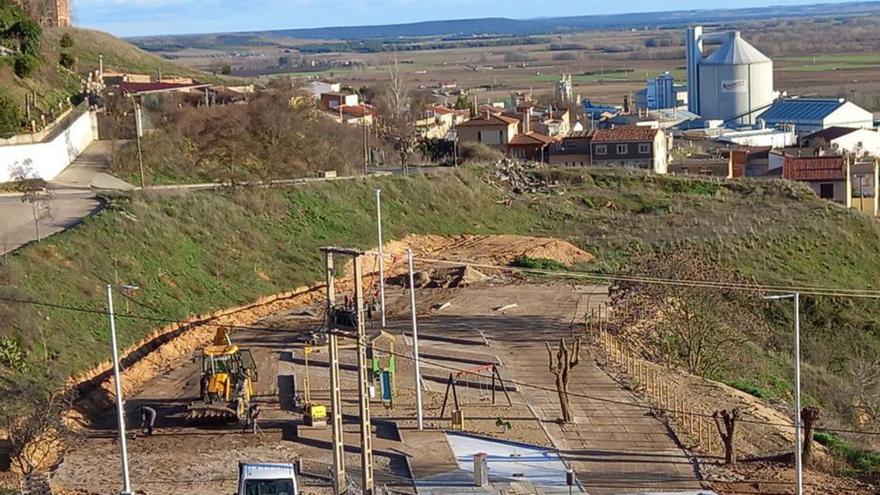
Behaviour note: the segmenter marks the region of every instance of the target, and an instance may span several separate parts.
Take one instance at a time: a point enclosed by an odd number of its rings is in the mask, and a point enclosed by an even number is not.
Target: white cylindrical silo
[[[704,120],[723,120],[728,125],[734,126],[753,125],[757,117],[774,100],[773,61],[741,38],[740,33],[735,31],[722,46],[701,62],[699,67],[700,101],[700,113]]]

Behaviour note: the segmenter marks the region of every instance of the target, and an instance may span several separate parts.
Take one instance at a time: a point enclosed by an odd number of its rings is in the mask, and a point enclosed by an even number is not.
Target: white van
[[[299,495],[294,465],[289,463],[239,463],[239,484],[238,495]]]

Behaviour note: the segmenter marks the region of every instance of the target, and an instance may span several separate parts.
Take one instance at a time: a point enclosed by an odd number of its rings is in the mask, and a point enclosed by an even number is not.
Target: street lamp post
[[[375,189],[376,199],[377,224],[378,236],[378,253],[379,277],[380,299],[380,319],[382,328],[386,327],[385,289],[384,282],[384,266],[383,243],[381,208],[381,189]]]
[[[107,284],[107,299],[112,353],[113,359],[113,369],[115,384],[116,405],[120,447],[122,459],[123,489],[122,495],[132,495],[126,438],[126,426],[120,372],[114,309],[113,306],[113,284]],[[127,285],[118,285],[119,288],[130,290],[134,290],[138,287]]]
[[[794,303],[795,325],[795,392],[795,443],[796,491],[797,495],[803,495],[803,476],[802,453],[802,430],[801,407],[801,390],[800,367],[800,331],[799,298],[800,294],[796,292],[791,294],[778,295],[765,297],[765,299],[770,300],[793,299]]]
[[[423,414],[422,393],[418,334],[415,289],[414,282],[413,253],[411,249],[407,249],[408,270],[411,301],[411,312],[413,339],[413,352],[415,379],[417,410],[417,424],[419,430],[423,430]]]

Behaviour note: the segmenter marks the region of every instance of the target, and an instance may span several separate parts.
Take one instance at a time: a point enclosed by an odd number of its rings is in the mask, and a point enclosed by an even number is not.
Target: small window
[[[650,145],[646,143],[643,143],[639,144],[639,153],[642,154],[649,154],[650,152]]]
[[[605,145],[597,145],[595,150],[597,155],[606,155],[607,153],[607,146]]]
[[[618,144],[616,150],[617,148],[617,154],[619,155],[623,155],[628,154],[628,145],[624,144]]]
[[[478,131],[478,142],[481,143],[483,142],[482,133],[482,131]]]
[[[821,183],[820,188],[819,197],[823,199],[827,199],[831,200],[834,199],[834,183]]]

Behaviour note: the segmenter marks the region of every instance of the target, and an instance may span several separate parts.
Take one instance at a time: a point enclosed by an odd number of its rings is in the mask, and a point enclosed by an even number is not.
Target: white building
[[[853,153],[860,157],[865,156],[880,157],[880,132],[871,129],[842,127],[830,127],[804,137],[803,141],[806,146],[813,147],[822,147],[831,152],[840,152]]]
[[[766,111],[760,115],[759,120],[767,127],[781,127],[789,125],[795,126],[795,133],[799,136],[803,136],[832,127],[844,127],[873,129],[873,114],[862,108],[842,98],[838,99],[789,98],[778,100]]]
[[[341,92],[341,83],[326,82],[324,81],[317,80],[309,82],[306,89],[312,94],[315,99],[320,99],[321,95],[327,93],[337,93]]]
[[[766,128],[768,129],[756,129],[734,130],[721,128],[718,135],[715,139],[718,141],[742,146],[755,147],[762,147],[783,148],[793,146],[797,143],[797,138],[792,128],[784,129]]]

